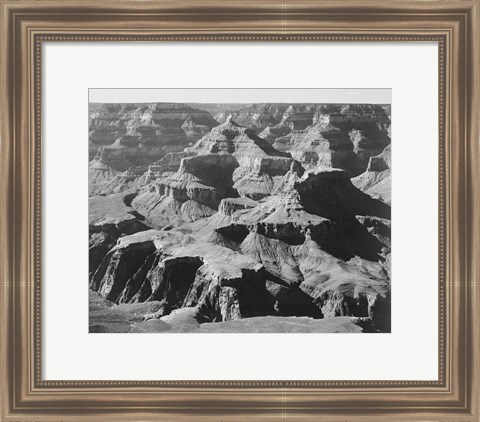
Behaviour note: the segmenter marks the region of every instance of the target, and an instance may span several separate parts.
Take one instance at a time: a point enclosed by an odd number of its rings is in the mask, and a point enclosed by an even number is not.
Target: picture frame
[[[1,421],[58,420],[182,420],[303,420],[345,421],[426,420],[479,421],[480,375],[480,295],[478,286],[480,271],[480,196],[477,184],[480,179],[479,152],[480,5],[477,0],[455,1],[390,1],[379,3],[371,0],[333,1],[228,1],[202,0],[193,3],[180,1],[56,1],[2,1],[1,74],[1,224],[0,263],[1,273]],[[41,45],[45,42],[181,41],[350,42],[435,41],[439,47],[439,366],[438,381],[306,381],[198,381],[46,381],[42,379],[41,288],[42,250],[41,235],[42,207],[41,160],[42,149],[41,64]]]

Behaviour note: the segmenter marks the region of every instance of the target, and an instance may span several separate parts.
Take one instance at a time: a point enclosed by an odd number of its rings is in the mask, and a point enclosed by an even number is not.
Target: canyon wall
[[[149,312],[142,316],[144,321],[158,321],[158,328],[182,319],[192,324],[226,323],[247,318],[302,317],[320,320],[350,316],[367,331],[390,332],[391,251],[390,200],[391,155],[388,108],[370,105],[335,105],[261,104],[230,111],[227,106],[209,109],[217,112],[214,118],[204,110],[184,105],[162,105],[106,105],[93,107],[90,118],[98,149],[89,166],[90,288],[115,306],[149,304]],[[108,330],[108,325],[94,323],[95,330]]]

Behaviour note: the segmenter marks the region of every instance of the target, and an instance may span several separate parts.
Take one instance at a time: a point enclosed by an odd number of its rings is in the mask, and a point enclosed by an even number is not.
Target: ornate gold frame
[[[0,349],[1,421],[120,420],[245,420],[358,421],[429,420],[480,421],[480,345],[480,190],[476,188],[479,180],[480,102],[480,4],[478,0],[433,0],[399,1],[347,0],[343,2],[325,0],[273,1],[198,0],[194,3],[185,1],[82,0],[74,1],[51,0],[27,1],[6,1],[1,4],[1,107],[0,250],[1,290]],[[176,381],[141,382],[120,381],[41,381],[41,320],[40,315],[41,275],[41,43],[47,41],[146,41],[150,40],[229,41],[233,40],[291,42],[298,41],[437,41],[439,45],[439,198],[439,263],[439,379],[435,381]]]

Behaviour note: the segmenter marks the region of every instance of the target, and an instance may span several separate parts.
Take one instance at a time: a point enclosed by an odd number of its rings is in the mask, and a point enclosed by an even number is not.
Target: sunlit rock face
[[[225,122],[216,127],[190,147],[185,149],[183,157],[179,158],[178,168],[169,167],[146,187],[140,190],[138,196],[132,201],[132,206],[149,220],[154,228],[166,225],[177,224],[181,221],[189,222],[210,216],[217,212],[222,199],[241,197],[257,200],[263,198],[280,189],[285,175],[292,170],[302,174],[304,169],[287,154],[277,151],[272,145],[260,138],[251,129],[240,126],[230,118]],[[159,160],[158,165],[162,166]]]
[[[240,125],[249,127],[280,151],[289,153],[307,169],[315,166],[341,168],[348,171],[350,176],[356,176],[365,171],[370,157],[380,154],[386,146],[390,144],[390,107],[369,104],[255,104],[230,112],[224,110],[215,115],[216,121],[225,122],[230,115]]]
[[[391,157],[389,108],[375,105],[307,104],[197,105],[162,105],[114,105],[95,108],[96,127],[108,127],[102,114],[116,115],[115,126],[118,130],[124,124],[126,132],[109,143],[105,139],[90,164],[89,246],[90,250],[89,281],[97,305],[102,297],[106,302],[91,321],[91,331],[108,332],[117,329],[140,332],[159,331],[255,331],[254,325],[268,332],[295,330],[304,331],[389,332],[391,291],[390,192]],[[144,128],[159,125],[158,139],[149,144],[147,138],[153,134]]]
[[[391,203],[391,147],[389,144],[380,154],[370,157],[368,165],[365,172],[352,179],[352,183],[358,188],[371,196],[389,204]]]
[[[284,104],[257,104],[244,107],[237,111],[226,110],[222,111],[215,115],[215,118],[218,122],[223,123],[231,116],[239,125],[251,128],[256,131],[260,131],[268,126],[272,126],[278,124],[282,120],[285,108]]]
[[[104,163],[117,170],[125,170],[131,166],[143,164],[150,164],[169,152],[182,151],[190,142],[194,142],[218,124],[207,111],[197,110],[185,104],[174,103],[126,104],[91,104],[89,116],[89,154],[91,160],[97,155]]]
[[[218,124],[207,111],[195,109],[185,104],[173,103],[160,103],[138,104],[134,103],[112,104],[92,103],[89,108],[89,155],[91,176],[89,180],[89,189],[91,193],[104,193],[113,192],[124,189],[125,184],[130,182],[121,183],[126,178],[122,176],[105,188],[118,174],[123,172],[136,173],[143,169],[143,173],[149,169],[144,166],[149,166],[167,156],[166,161],[171,160],[171,155],[177,153],[182,154],[184,149],[190,144],[195,142]]]
[[[391,142],[389,133],[390,117],[382,106],[362,105],[325,105],[315,107],[311,123],[303,129],[294,129],[288,134],[277,137],[272,143],[277,149],[288,152],[306,168],[321,167],[329,167],[345,169],[351,177],[357,175],[366,170],[370,157],[377,155]]]

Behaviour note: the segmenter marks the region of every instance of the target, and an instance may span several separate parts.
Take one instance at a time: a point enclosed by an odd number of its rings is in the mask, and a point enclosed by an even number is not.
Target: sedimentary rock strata
[[[303,318],[307,321],[342,318],[342,329],[349,331],[390,331],[390,120],[387,108],[373,105],[263,104],[239,108],[225,116],[229,107],[206,107],[198,110],[186,105],[124,105],[93,107],[90,127],[107,128],[103,139],[99,128],[92,136],[101,147],[89,165],[90,179],[90,256],[89,277],[90,289],[125,311],[128,321],[115,321],[121,331],[204,331],[203,327],[236,327],[240,332],[250,325],[234,325],[233,321],[254,320],[264,329],[281,330],[270,318],[276,318],[289,329],[320,331],[329,325],[293,324],[288,318]],[[105,312],[95,309],[96,320],[91,320],[92,331],[114,331],[112,323],[103,321],[112,305],[105,305]],[[155,127],[156,148],[129,155],[154,133],[145,127]],[[141,317],[130,317],[129,306],[152,303]],[[178,150],[157,154],[156,147],[166,145]],[[110,143],[110,135],[122,127],[127,131]],[[206,110],[217,113],[214,120]]]
[[[391,147],[389,144],[380,154],[370,157],[368,165],[365,172],[352,179],[352,182],[355,186],[371,196],[379,199],[389,204],[391,203]]]
[[[92,162],[92,167],[104,166],[112,173],[123,172],[138,166],[148,165],[160,159],[169,153],[182,151],[188,144],[196,141],[218,124],[207,111],[193,109],[186,104],[168,103],[152,103],[150,104],[91,104],[89,118],[89,158]],[[101,183],[96,183],[95,192]],[[107,174],[107,170],[102,173]]]

